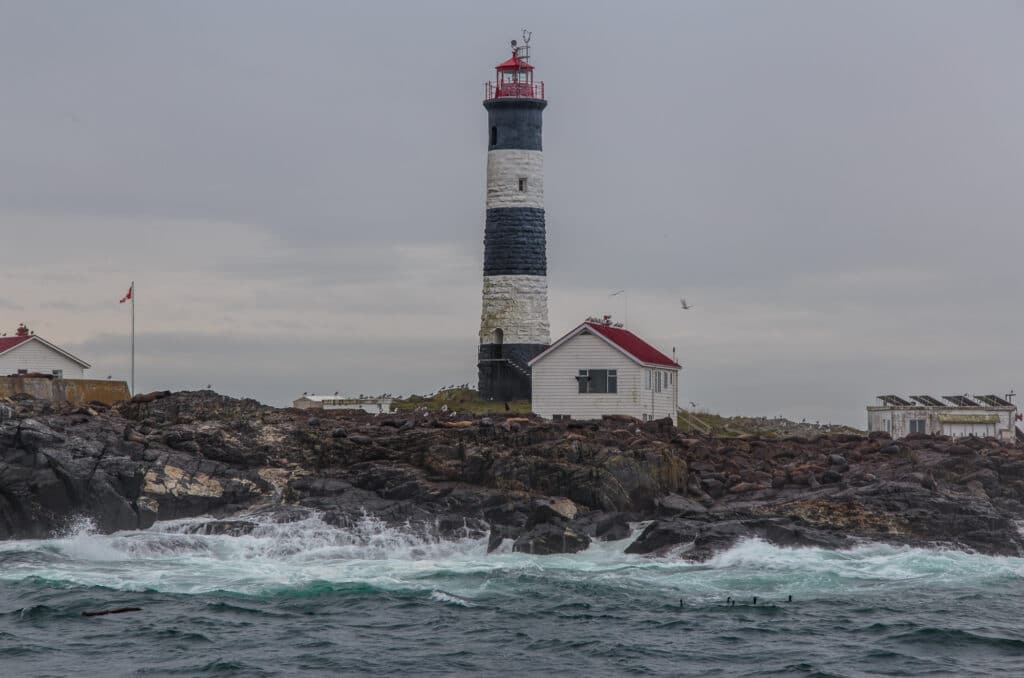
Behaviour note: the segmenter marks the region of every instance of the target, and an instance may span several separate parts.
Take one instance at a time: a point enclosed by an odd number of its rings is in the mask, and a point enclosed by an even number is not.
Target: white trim
[[[37,335],[30,335],[26,340],[18,343],[0,352],[0,356],[4,355],[18,348],[27,344],[33,340],[37,340],[47,347],[61,354],[67,358],[77,363],[85,369],[91,368],[91,365],[62,349],[49,342]]]
[[[598,331],[594,330],[591,334],[601,339],[610,346],[626,356],[639,365],[653,369],[661,369],[679,371],[682,367],[678,365],[667,365],[660,363],[654,363],[644,362]],[[588,329],[588,322],[584,322],[572,330],[554,343],[527,363],[531,367],[568,341],[582,333],[586,329]]]

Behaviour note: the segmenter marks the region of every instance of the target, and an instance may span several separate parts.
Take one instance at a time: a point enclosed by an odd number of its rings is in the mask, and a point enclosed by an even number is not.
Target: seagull
[[[689,310],[695,307],[693,306],[688,304],[685,298],[683,298],[679,301],[681,301],[681,306],[682,310]]]
[[[697,403],[690,401],[689,404],[694,408],[698,407],[697,406]]]

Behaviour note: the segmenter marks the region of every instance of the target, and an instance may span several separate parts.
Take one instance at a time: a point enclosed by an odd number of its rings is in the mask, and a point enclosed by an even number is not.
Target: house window
[[[61,369],[56,369],[52,371],[53,376],[59,379],[63,378],[63,373]]]
[[[925,433],[925,426],[926,420],[922,419],[913,419],[909,421],[910,433]]]
[[[526,192],[527,188],[527,177],[520,177],[518,180],[518,190],[521,192]]]
[[[663,377],[663,372],[659,370],[656,370],[654,376],[654,387],[655,392],[659,393],[662,391]]]
[[[645,372],[645,383],[644,388],[648,390],[652,389],[652,370],[648,369]]]
[[[580,370],[577,377],[579,393],[617,393],[617,370],[595,369],[584,370]]]
[[[565,414],[552,414],[552,421],[567,421],[571,419],[571,415]]]

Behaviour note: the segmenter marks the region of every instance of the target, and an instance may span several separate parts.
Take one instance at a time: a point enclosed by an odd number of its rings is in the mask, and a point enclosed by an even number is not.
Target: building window
[[[552,414],[552,421],[567,421],[571,420],[571,415],[565,414]]]
[[[527,177],[520,177],[518,180],[518,190],[521,192],[526,192],[527,188]]]
[[[652,389],[652,370],[648,369],[645,372],[645,383],[644,388],[648,390]]]
[[[910,429],[910,433],[924,433],[926,432],[925,428],[926,420],[922,419],[910,419],[909,422]]]
[[[17,374],[20,375],[24,375],[28,374],[28,370],[26,369],[18,369]]]
[[[617,393],[617,370],[593,369],[587,370],[580,370],[577,377],[579,393]]]
[[[494,147],[497,143],[497,127],[493,125],[490,129],[490,145]]]
[[[659,370],[656,370],[654,376],[654,388],[655,392],[659,393],[662,391],[663,379],[663,372]]]
[[[59,379],[63,378],[63,373],[61,369],[56,369],[52,371],[53,376]]]

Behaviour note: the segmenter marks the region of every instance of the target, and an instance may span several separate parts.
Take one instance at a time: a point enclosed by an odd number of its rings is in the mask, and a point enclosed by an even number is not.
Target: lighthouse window
[[[518,187],[520,192],[526,192],[527,188],[527,178],[523,177],[518,179]]]
[[[490,129],[490,145],[493,146],[497,144],[497,127],[493,125]]]

